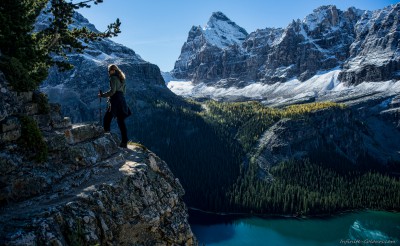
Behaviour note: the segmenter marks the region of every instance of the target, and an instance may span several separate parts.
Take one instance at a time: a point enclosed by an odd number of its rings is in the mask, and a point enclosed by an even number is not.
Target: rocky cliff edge
[[[144,147],[138,144],[130,144],[127,149],[117,148],[119,140],[116,135],[103,132],[102,128],[96,124],[71,124],[68,118],[61,117],[59,105],[51,105],[49,113],[41,113],[40,103],[35,102],[35,94],[31,92],[17,93],[10,89],[2,74],[0,74],[0,91],[1,95],[0,128],[0,244],[5,245],[192,245],[196,242],[188,222],[187,209],[182,199],[184,191],[178,179],[174,178],[166,163]],[[38,153],[24,153],[20,140],[24,133],[21,115],[34,119],[43,135],[43,139],[47,146],[47,158],[43,161],[37,161],[31,157]],[[34,140],[31,145],[37,144]]]

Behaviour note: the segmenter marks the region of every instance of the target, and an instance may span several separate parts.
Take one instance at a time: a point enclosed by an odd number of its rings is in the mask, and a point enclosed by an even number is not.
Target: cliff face
[[[238,29],[231,29],[220,35],[215,35],[212,40],[207,38],[206,31],[198,27],[193,27],[171,74],[179,79],[190,80],[196,84],[203,83],[216,85],[222,87],[241,87],[256,82],[271,84],[287,81],[296,78],[301,81],[306,81],[321,71],[325,71],[340,67],[339,80],[349,85],[356,85],[366,81],[373,82],[385,81],[399,78],[399,57],[398,52],[400,3],[377,11],[364,11],[353,8],[342,11],[331,5],[319,7],[303,19],[294,21],[285,28],[271,28],[261,29],[244,36],[236,42],[223,46],[217,45],[219,40],[226,40],[226,36],[238,34]],[[226,22],[225,26],[233,22],[227,18],[219,20]],[[215,18],[211,17],[210,22]]]
[[[400,132],[381,115],[383,113],[371,114],[364,114],[348,107],[344,109],[332,108],[316,111],[302,117],[287,118],[279,121],[263,133],[258,142],[254,150],[255,161],[262,170],[268,171],[270,167],[292,159],[312,158],[317,162],[329,163],[334,162],[334,166],[349,165],[355,168],[362,168],[369,163],[385,165],[390,161],[400,161],[400,155],[398,151],[400,144]],[[385,117],[393,119],[393,123],[397,124],[397,120],[389,114]]]
[[[181,54],[176,63],[173,73],[176,78],[192,78],[196,81],[200,80],[205,81],[211,81],[219,79],[225,74],[224,69],[225,59],[222,58],[221,53],[228,47],[239,45],[243,42],[248,34],[246,31],[228,18],[221,12],[214,12],[205,27],[197,26],[193,26],[189,33],[187,41],[182,47]]]
[[[358,84],[367,81],[384,81],[400,78],[400,60],[399,51],[400,29],[400,4],[398,3],[395,5],[389,6],[383,9],[371,12],[365,12],[357,22],[354,27],[355,39],[349,48],[349,57],[343,65],[343,70],[339,76],[339,79],[350,84]]]
[[[41,106],[34,99],[33,92],[19,93],[11,91],[2,75],[0,80],[1,98],[0,168],[1,172],[0,185],[0,243],[7,245],[90,245],[95,244],[130,245],[134,244],[143,245],[191,245],[196,243],[187,220],[188,216],[186,207],[182,199],[184,192],[179,180],[175,179],[165,162],[141,145],[129,145],[128,149],[117,148],[119,140],[116,135],[103,132],[102,128],[93,124],[81,124],[73,125],[68,118],[61,117],[59,105],[51,105],[50,113],[40,113]],[[19,115],[29,116],[36,122],[42,132],[47,149],[48,157],[43,161],[36,161],[31,157],[39,153],[28,153],[21,143],[24,132],[24,124]],[[38,144],[34,138],[30,145]]]

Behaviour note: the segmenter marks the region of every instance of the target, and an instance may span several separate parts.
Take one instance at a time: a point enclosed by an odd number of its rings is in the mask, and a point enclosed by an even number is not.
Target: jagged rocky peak
[[[70,61],[74,57],[81,57],[85,60],[89,62],[94,62],[98,64],[104,63],[107,64],[111,62],[117,63],[116,60],[123,60],[119,63],[124,63],[123,59],[120,58],[125,58],[137,63],[145,63],[145,61],[137,54],[132,50],[122,45],[115,43],[107,38],[100,41],[95,42],[85,43],[82,39],[83,44],[87,47],[83,54],[70,54],[69,57]],[[69,29],[75,29],[86,28],[94,32],[99,33],[100,31],[82,15],[75,11],[72,18],[72,22],[69,26]],[[46,12],[46,8],[38,17],[35,24],[35,31],[39,31],[42,30],[50,25],[50,22],[53,17],[51,14]]]
[[[306,29],[308,33],[312,35],[316,35],[321,34],[332,32],[342,32],[348,34],[354,33],[354,26],[361,17],[366,11],[360,10],[352,7],[344,11],[337,9],[335,5],[329,5],[327,6],[322,6],[314,10],[313,13],[305,17],[302,22]]]
[[[214,12],[210,18],[207,24],[203,29],[204,35],[208,42],[220,48],[224,48],[236,44],[240,44],[244,41],[248,34],[246,30],[238,25],[221,12]]]
[[[99,32],[93,24],[88,21],[84,16],[77,12],[76,13],[75,11],[73,16],[74,22],[69,26],[72,28],[81,28],[85,27],[92,31],[97,32]]]
[[[241,44],[245,40],[248,35],[247,31],[243,28],[239,26],[234,22],[229,19],[226,15],[221,12],[214,12],[207,23],[204,27],[198,26],[193,26],[189,32],[188,38],[185,44],[193,42],[201,45],[200,47],[205,44],[213,46],[222,49],[235,44]],[[198,45],[195,47],[199,49]],[[181,49],[185,51],[184,47]]]
[[[170,72],[174,77],[179,79],[188,78],[195,78],[203,80],[213,79],[216,77],[220,77],[220,52],[227,50],[231,47],[241,47],[248,35],[247,31],[238,25],[221,12],[214,12],[207,23],[204,27],[198,26],[193,26],[189,33],[187,41],[183,44],[180,56],[176,62],[173,71]],[[208,64],[213,64],[215,70],[206,72]]]
[[[215,12],[213,12],[212,15],[209,20],[208,24],[213,24],[213,22],[220,20],[220,21],[231,22],[231,21],[226,15],[219,11]],[[234,22],[233,24],[235,24]]]
[[[282,39],[286,38],[287,35],[301,35],[306,36],[302,28],[303,28],[301,21],[298,19],[296,20],[292,20],[292,21],[287,27],[284,32],[284,37],[283,35]]]
[[[46,7],[37,18],[36,20],[35,27],[34,31],[37,31],[42,30],[50,25],[50,21],[54,18],[52,14],[47,12],[50,9],[51,3],[49,2]],[[73,23],[69,25],[69,28],[73,29],[74,28],[84,28],[84,27],[94,32],[99,32],[93,24],[88,21],[84,16],[79,13],[75,11],[73,15]]]
[[[333,26],[338,26],[340,21],[339,18],[339,10],[333,5],[329,5],[327,6],[322,6],[314,10],[313,13],[307,16],[306,17],[303,22],[307,24],[309,28],[310,32],[316,29],[319,25],[326,26],[335,27]]]
[[[264,29],[259,29],[249,34],[245,41],[243,42],[242,47],[248,51],[256,54],[261,51],[264,47],[266,45],[270,47],[275,45],[278,44],[281,39],[284,29],[280,28],[266,28]]]
[[[352,52],[358,52],[364,50],[363,55],[367,55],[369,53],[366,49],[373,47],[380,47],[381,51],[384,50],[396,50],[400,34],[399,20],[400,18],[400,3],[389,6],[383,9],[371,12],[372,11],[365,11],[365,12],[355,26],[356,31],[358,40],[352,46]],[[363,41],[363,45],[358,45]],[[381,39],[379,43],[377,39]]]
[[[398,45],[400,38],[400,30],[399,26],[400,14],[400,2],[380,10],[372,11],[366,11],[360,18],[354,27],[356,35],[356,38],[350,47],[349,58],[343,66],[343,70],[339,77],[340,80],[349,84],[359,84],[365,81],[377,82],[400,79],[400,56],[398,50]]]

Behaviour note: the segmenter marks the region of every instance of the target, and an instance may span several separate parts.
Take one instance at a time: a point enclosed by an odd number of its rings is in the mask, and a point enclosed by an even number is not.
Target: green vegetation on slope
[[[237,139],[241,144],[246,153],[250,151],[262,133],[279,120],[285,118],[305,117],[309,113],[320,110],[333,107],[344,108],[344,105],[331,102],[308,103],[308,104],[293,105],[280,109],[272,108],[263,106],[260,102],[220,103],[211,100],[205,104],[206,110],[202,115],[210,124],[224,132],[232,138]]]
[[[398,179],[372,171],[367,172],[351,171],[340,173],[334,169],[323,166],[310,163],[307,159],[302,161],[291,161],[272,168],[271,173],[274,178],[273,182],[262,180],[259,177],[257,168],[252,164],[244,176],[234,187],[230,195],[231,208],[233,211],[274,214],[307,215],[330,214],[340,211],[358,209],[399,210],[400,198],[400,183]]]
[[[31,157],[38,162],[43,162],[47,160],[48,154],[48,150],[47,145],[35,120],[30,117],[26,116],[20,116],[21,128],[21,136],[18,140],[19,146],[24,149],[25,154]]]
[[[225,103],[210,101],[203,104],[191,102],[189,106],[173,106],[176,104],[163,101],[157,101],[150,121],[136,122],[134,135],[166,161],[186,190],[185,198],[188,205],[210,211],[245,212],[300,215],[321,214],[328,214],[343,210],[368,208],[392,210],[399,210],[400,184],[398,180],[379,173],[365,163],[364,167],[351,165],[334,152],[315,154],[308,160],[287,162],[272,168],[271,173],[274,178],[272,182],[261,179],[260,171],[256,165],[247,159],[261,134],[282,118],[307,118],[309,113],[333,107],[343,109],[343,105],[329,102],[294,105],[280,109],[266,107],[257,102]],[[248,162],[247,169],[243,169],[243,162]],[[369,158],[365,158],[359,162],[365,162]]]

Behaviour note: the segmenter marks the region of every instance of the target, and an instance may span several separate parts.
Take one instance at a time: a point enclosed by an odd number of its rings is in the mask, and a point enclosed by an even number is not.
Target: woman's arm
[[[117,89],[117,85],[119,81],[119,79],[115,76],[111,76],[110,81],[110,90],[106,92],[101,95],[103,97],[111,97],[115,93]]]

